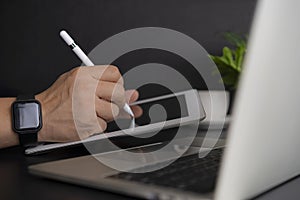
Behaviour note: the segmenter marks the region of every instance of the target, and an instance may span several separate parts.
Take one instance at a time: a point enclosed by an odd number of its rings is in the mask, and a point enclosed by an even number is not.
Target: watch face
[[[14,121],[13,128],[17,131],[21,133],[23,132],[21,131],[38,131],[41,127],[41,108],[39,102],[34,100],[29,100],[31,101],[18,101],[14,102],[13,107],[13,115]]]

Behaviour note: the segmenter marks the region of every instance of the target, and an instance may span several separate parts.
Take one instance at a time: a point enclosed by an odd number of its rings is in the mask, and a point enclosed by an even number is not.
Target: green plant
[[[247,38],[234,33],[230,33],[228,32],[224,34],[224,38],[232,45],[232,48],[225,46],[223,49],[223,54],[222,56],[218,56],[210,55],[210,58],[215,62],[222,77],[222,80],[225,86],[229,89],[235,89],[237,88],[238,80],[240,74],[243,68],[242,67],[243,62],[246,51],[247,46],[246,45]]]

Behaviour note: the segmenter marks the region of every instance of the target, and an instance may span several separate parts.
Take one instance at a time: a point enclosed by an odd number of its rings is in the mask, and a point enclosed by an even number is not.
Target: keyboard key
[[[119,174],[111,176],[112,178],[123,179],[130,181],[134,181],[139,182],[146,184],[156,185],[160,186],[176,188],[188,191],[203,193],[210,192],[214,189],[218,172],[223,149],[216,149],[211,151],[208,155],[203,158],[199,158],[198,154],[191,155],[180,158],[166,167],[152,172],[143,173],[139,173],[123,172]],[[149,166],[139,169],[138,171],[142,169],[149,169]]]

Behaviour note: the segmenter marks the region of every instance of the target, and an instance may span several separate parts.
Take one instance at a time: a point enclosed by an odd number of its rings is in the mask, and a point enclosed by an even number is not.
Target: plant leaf
[[[232,52],[228,47],[224,47],[223,50],[223,55],[222,57],[227,60],[228,65],[231,67],[236,69],[237,67],[234,60]]]
[[[234,46],[234,49],[230,49],[229,47],[224,47],[222,52],[222,56],[216,56],[210,55],[210,58],[214,61],[218,68],[218,71],[214,71],[213,74],[220,73],[222,77],[222,80],[219,80],[222,82],[228,87],[235,89],[237,86],[239,76],[242,69],[243,62],[246,51],[246,37],[243,37],[237,34],[227,32],[223,35],[227,41]]]
[[[235,61],[237,68],[237,69],[240,73],[242,69],[242,66],[244,58],[245,52],[245,48],[243,47],[237,47],[235,51]]]

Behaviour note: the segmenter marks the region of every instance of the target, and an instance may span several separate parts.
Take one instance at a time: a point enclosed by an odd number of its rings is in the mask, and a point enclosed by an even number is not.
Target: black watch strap
[[[38,141],[37,132],[31,132],[33,133],[19,134],[18,133],[19,137],[20,145],[24,147],[36,146]],[[18,101],[22,101],[22,100],[26,101],[27,100],[31,100],[35,99],[35,96],[31,94],[28,94],[24,95],[19,95],[17,98]]]
[[[37,132],[31,132],[33,133],[19,134],[19,137],[20,145],[24,147],[29,147],[36,146],[38,142],[37,143],[38,139]]]
[[[31,94],[24,94],[17,96],[17,100],[21,100],[19,101],[26,100],[30,100],[35,99],[35,96]]]

